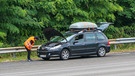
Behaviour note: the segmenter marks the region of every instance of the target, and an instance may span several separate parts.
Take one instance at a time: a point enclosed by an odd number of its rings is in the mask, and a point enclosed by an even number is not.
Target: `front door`
[[[84,39],[84,35],[82,34],[78,34],[80,35],[75,36],[72,41],[71,44],[70,48],[71,50],[71,54],[74,55],[78,55],[82,54],[83,51],[84,53],[85,48]]]

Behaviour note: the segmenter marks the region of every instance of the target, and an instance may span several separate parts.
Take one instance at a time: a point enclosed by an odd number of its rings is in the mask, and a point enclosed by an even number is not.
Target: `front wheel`
[[[60,59],[65,60],[69,59],[70,53],[68,49],[63,49],[60,54]]]
[[[97,52],[97,56],[100,57],[104,57],[106,55],[106,51],[105,47],[100,47]]]

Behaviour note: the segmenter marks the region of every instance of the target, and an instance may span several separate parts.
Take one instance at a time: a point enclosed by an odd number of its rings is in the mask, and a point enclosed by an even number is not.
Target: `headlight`
[[[57,49],[61,47],[61,45],[56,45],[58,46],[55,46],[49,49],[53,49],[51,50],[56,49]]]

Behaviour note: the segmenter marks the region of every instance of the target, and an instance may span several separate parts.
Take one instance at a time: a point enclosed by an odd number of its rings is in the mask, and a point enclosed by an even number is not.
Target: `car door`
[[[96,49],[98,45],[96,40],[96,36],[94,32],[87,32],[89,33],[85,33],[85,50],[86,48],[85,53],[88,54],[95,53],[96,51]]]
[[[82,54],[83,51],[84,53],[85,48],[84,39],[84,35],[82,34],[78,34],[80,35],[77,35],[72,39],[70,47],[71,51],[71,54],[74,55],[78,55]]]

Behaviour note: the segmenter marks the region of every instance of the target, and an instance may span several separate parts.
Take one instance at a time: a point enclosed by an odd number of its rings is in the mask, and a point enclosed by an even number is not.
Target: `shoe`
[[[29,62],[33,60],[29,59],[27,61]]]

